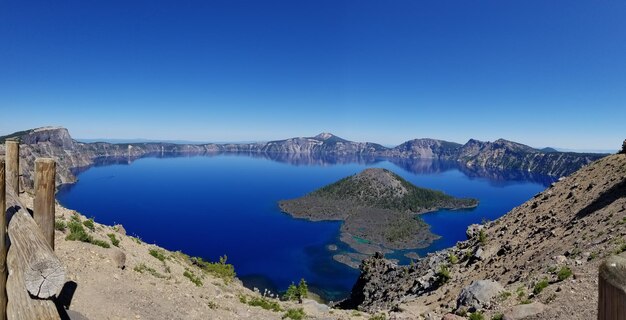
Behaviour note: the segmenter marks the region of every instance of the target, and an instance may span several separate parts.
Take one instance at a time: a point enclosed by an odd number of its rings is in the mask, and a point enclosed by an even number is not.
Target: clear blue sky
[[[310,136],[326,130],[352,140],[395,144],[417,137],[433,137],[462,143],[471,138],[494,140],[501,137],[531,145],[583,149],[616,149],[626,137],[626,1],[447,1],[383,0],[241,1],[237,0],[209,1],[105,0],[31,1],[1,1],[0,7],[0,134],[45,125],[63,125],[77,138],[137,138],[218,141],[264,140],[298,136]]]

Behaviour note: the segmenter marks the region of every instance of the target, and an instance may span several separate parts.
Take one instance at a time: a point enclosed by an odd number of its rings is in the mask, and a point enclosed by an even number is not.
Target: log
[[[599,292],[598,303],[598,320],[626,320],[626,256],[623,254],[612,256],[606,259],[599,267],[599,281],[598,288]]]
[[[0,320],[6,320],[7,295],[6,288],[6,283],[8,275],[8,271],[6,263],[7,256],[6,225],[6,198],[5,185],[5,160],[0,158]]]
[[[48,299],[61,291],[65,278],[65,272],[60,261],[54,254],[38,227],[23,204],[12,190],[7,191],[7,212],[12,214],[9,222],[8,233],[11,244],[8,252],[7,261],[9,275],[7,281],[8,302],[7,307],[7,318],[23,320],[30,319],[61,319],[53,301]]]
[[[35,160],[35,176],[34,180],[35,188],[34,209],[33,217],[51,248],[54,250],[55,198],[55,184],[56,164],[54,160],[49,158],[40,158]]]
[[[5,155],[6,161],[6,184],[10,190],[12,190],[14,194],[19,194],[19,177],[20,173],[19,164],[19,142],[12,140],[7,140],[5,144],[6,144],[6,151]]]

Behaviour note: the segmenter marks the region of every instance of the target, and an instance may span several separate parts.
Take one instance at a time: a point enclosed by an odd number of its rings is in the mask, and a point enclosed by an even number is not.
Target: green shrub
[[[191,259],[194,264],[198,266],[205,271],[210,273],[222,279],[226,285],[227,284],[230,283],[236,276],[235,270],[233,265],[227,263],[227,257],[225,254],[219,261],[214,263],[205,261],[199,257],[195,257]]]
[[[478,311],[471,314],[470,313],[469,320],[484,320],[484,316],[480,311],[479,313]]]
[[[494,315],[491,318],[491,320],[501,320],[503,319],[503,315],[502,313],[498,313]]]
[[[557,277],[559,281],[562,281],[568,278],[572,275],[572,273],[571,269],[565,266],[561,268],[557,274]]]
[[[458,263],[459,260],[457,256],[451,253],[450,253],[448,257],[448,259],[451,264],[455,264]]]
[[[55,230],[61,231],[65,231],[66,227],[67,227],[66,223],[62,220],[57,219],[56,221],[55,219]]]
[[[157,259],[161,261],[165,261],[166,257],[164,253],[160,250],[156,249],[150,249],[149,252],[150,255]]]
[[[450,272],[447,266],[443,265],[439,268],[441,269],[436,273],[437,277],[437,282],[441,285],[448,282],[451,278]]]
[[[549,283],[547,279],[545,279],[536,283],[533,290],[533,293],[536,295],[540,293],[547,287],[548,287]]]
[[[302,308],[297,308],[299,309],[288,309],[284,315],[280,318],[282,319],[286,319],[301,320],[305,318],[307,316]]]
[[[517,296],[520,301],[526,299],[527,297],[526,291],[525,290],[523,286],[521,286],[515,291],[517,292]]]
[[[142,263],[136,266],[135,266],[133,270],[139,273],[142,273],[147,272],[153,276],[157,278],[167,278],[166,276],[159,273],[154,269],[145,265],[146,264]]]
[[[270,310],[276,312],[283,311],[278,303],[278,302],[266,297],[251,297],[243,295],[239,297],[241,302],[247,305],[260,307],[266,310]]]
[[[295,284],[295,283],[292,282],[289,286],[287,290],[283,296],[283,299],[289,301],[294,301],[298,300],[298,290]]]
[[[481,245],[485,245],[487,240],[487,237],[485,232],[483,231],[485,230],[480,230],[479,235],[479,241]]]
[[[138,244],[142,244],[142,240],[138,237],[130,236],[130,238]]]
[[[298,301],[302,304],[303,299],[308,297],[308,286],[305,280],[301,279],[297,287],[293,282],[292,282],[283,296],[284,301],[285,300],[292,301]]]
[[[368,319],[370,320],[387,320],[386,315],[381,313],[382,314],[378,314],[373,316]]]
[[[186,277],[193,283],[200,288],[203,284],[199,277],[198,277],[190,271],[189,270],[185,270],[183,274]]]
[[[92,238],[89,242],[95,245],[105,248],[110,248],[110,244],[108,242],[101,240]]]
[[[308,296],[308,286],[305,280],[302,278],[299,283],[298,286],[298,290],[299,300],[302,301],[302,299],[307,298]]]
[[[120,240],[116,238],[115,234],[111,233],[107,234],[107,235],[110,239],[112,244],[117,247],[119,247]]]
[[[75,241],[87,242],[91,242],[91,238],[86,232],[83,227],[83,226],[79,221],[75,221],[73,218],[67,225],[68,228],[70,232],[66,237],[66,240]]]
[[[92,218],[89,219],[84,221],[83,224],[86,227],[90,230],[93,231],[95,230],[94,219]]]

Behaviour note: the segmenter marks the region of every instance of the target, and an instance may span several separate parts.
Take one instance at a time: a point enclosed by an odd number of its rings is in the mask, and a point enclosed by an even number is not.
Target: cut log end
[[[65,271],[61,264],[53,263],[48,260],[43,260],[34,263],[30,263],[28,268],[25,271],[24,277],[26,289],[32,296],[43,299],[48,299],[58,294],[62,288],[65,282]]]

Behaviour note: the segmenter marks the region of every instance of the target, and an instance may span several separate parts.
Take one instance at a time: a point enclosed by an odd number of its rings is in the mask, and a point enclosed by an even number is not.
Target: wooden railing
[[[65,282],[65,272],[63,266],[54,253],[54,238],[55,204],[54,199],[56,166],[54,160],[45,158],[36,160],[35,169],[34,209],[32,214],[19,198],[20,187],[19,146],[18,141],[6,141],[5,159],[0,161],[0,212],[5,213],[0,216],[0,320],[9,319],[61,319],[54,301],[55,297],[59,294]]]
[[[602,264],[599,269],[599,279],[598,286],[599,290],[598,303],[598,320],[626,320],[626,256],[623,254],[608,257]]]

